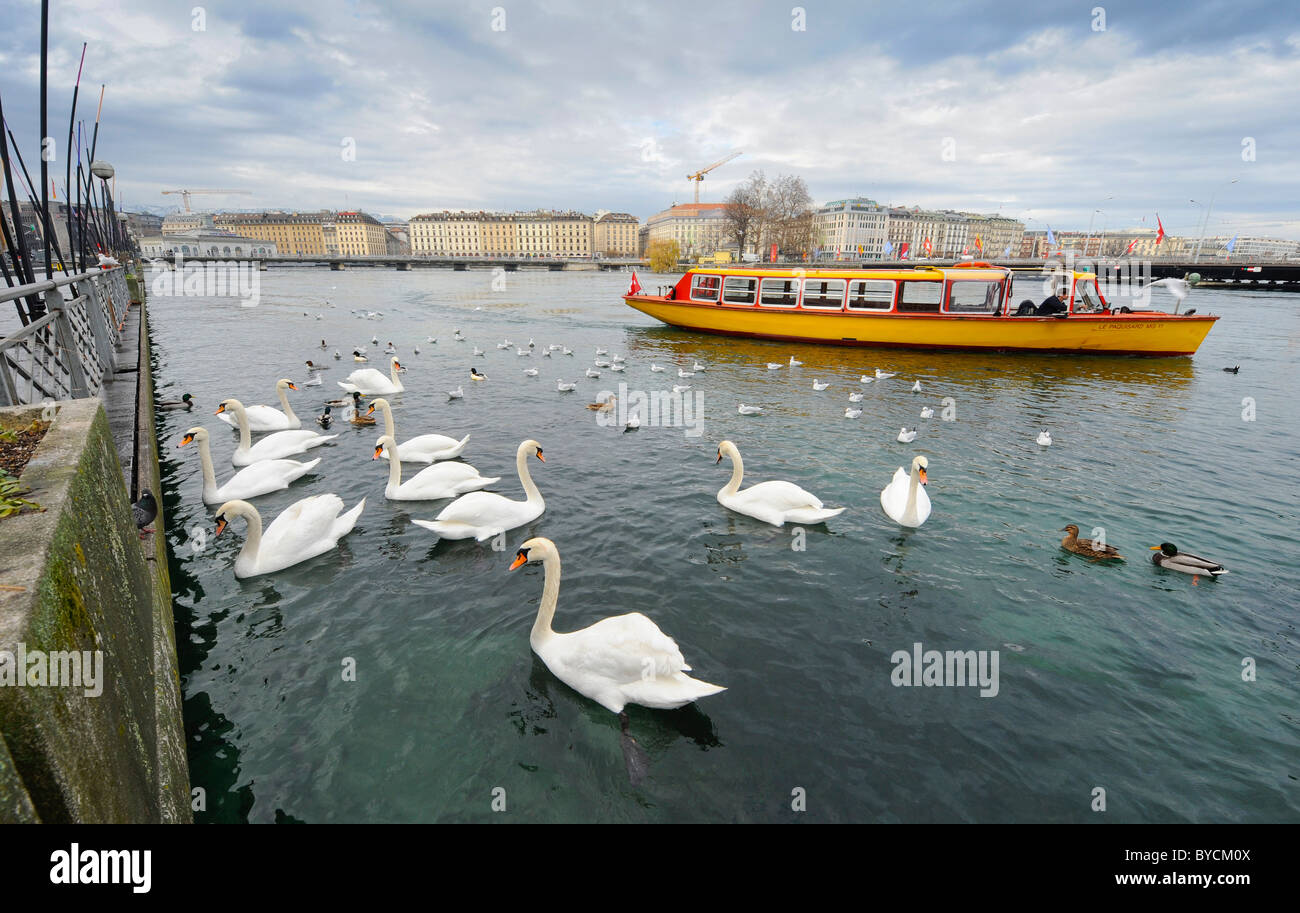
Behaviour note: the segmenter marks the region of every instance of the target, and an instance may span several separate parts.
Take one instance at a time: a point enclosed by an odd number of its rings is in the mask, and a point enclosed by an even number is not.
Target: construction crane
[[[694,173],[686,175],[689,180],[694,182],[694,203],[699,204],[699,193],[700,183],[703,181],[704,175],[742,154],[742,151],[735,151],[718,161]]]
[[[193,190],[185,189],[180,190],[162,191],[162,195],[175,194],[181,194],[183,198],[184,208],[185,213],[191,212],[190,199],[191,195],[196,194],[251,194],[251,192],[246,190],[229,190],[195,189]]]

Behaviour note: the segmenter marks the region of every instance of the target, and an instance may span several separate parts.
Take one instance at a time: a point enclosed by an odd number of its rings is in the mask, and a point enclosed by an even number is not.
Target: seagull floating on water
[[[847,407],[844,414],[844,418],[854,419],[859,418],[862,414],[862,410],[857,408]]]
[[[849,401],[855,403],[861,402],[863,399],[863,394],[859,393],[850,393],[848,397]]]
[[[886,372],[877,367],[875,370],[875,378],[879,380],[888,379],[897,376],[893,373]]]
[[[450,400],[463,398],[463,386],[458,386],[455,390],[447,391],[448,399]]]
[[[691,389],[691,385],[674,385],[672,389],[674,394],[679,394]]]
[[[571,392],[576,390],[577,384],[575,383],[566,383],[561,379],[557,379],[557,388],[558,392]]]
[[[935,411],[930,407],[923,407],[920,414],[920,418],[925,418],[927,419],[933,417]]]
[[[813,389],[818,392],[826,390],[830,386],[829,382],[824,383],[820,382],[815,379],[813,383]]]
[[[919,380],[915,381],[911,389],[913,393],[914,392],[921,392],[921,386]]]
[[[767,363],[766,367],[770,370],[777,370],[783,367],[783,365],[778,363]]]
[[[900,431],[897,440],[902,443],[911,443],[916,439],[917,435],[916,429],[909,430],[904,427]]]
[[[1041,446],[1050,446],[1053,442],[1050,433],[1045,429],[1039,433],[1036,440],[1037,444]]]
[[[592,368],[588,368],[585,373],[588,378],[598,378],[601,376],[599,371],[597,371]]]
[[[802,366],[803,362],[796,360],[792,354],[789,359],[789,366],[793,367]]]
[[[664,367],[652,364],[650,368],[651,372],[660,373],[665,371]]]
[[[741,403],[738,407],[738,413],[742,415],[758,415],[763,414],[763,410],[761,407],[753,406],[749,406]]]

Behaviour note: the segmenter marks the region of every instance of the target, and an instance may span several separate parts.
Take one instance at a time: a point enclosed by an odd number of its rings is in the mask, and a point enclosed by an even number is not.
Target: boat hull
[[[1159,313],[1122,315],[1072,315],[1067,318],[963,316],[957,315],[812,313],[801,310],[783,310],[698,304],[649,296],[624,296],[627,305],[673,327],[715,334],[822,344],[874,347],[1158,356],[1192,356],[1218,319],[1213,316],[1176,316]]]

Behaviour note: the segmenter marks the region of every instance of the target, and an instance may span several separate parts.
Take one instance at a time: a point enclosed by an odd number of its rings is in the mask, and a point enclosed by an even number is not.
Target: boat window
[[[764,278],[761,283],[760,305],[774,307],[796,307],[798,299],[798,281],[793,279],[770,279]]]
[[[723,301],[729,303],[753,305],[755,301],[757,286],[757,279],[750,277],[726,277],[723,288]]]
[[[845,281],[841,279],[829,280],[814,280],[804,279],[802,306],[814,308],[841,309],[844,303]]]
[[[999,303],[1000,282],[968,281],[953,281],[950,285],[947,311],[954,313],[978,313],[989,314],[996,313]]]
[[[693,276],[692,289],[692,298],[698,300],[717,301],[721,286],[721,277],[716,275],[698,275]]]
[[[895,282],[891,280],[856,280],[849,283],[848,296],[848,307],[855,309],[871,309],[888,310],[892,307],[895,287]]]
[[[1081,281],[1075,285],[1075,297],[1073,309],[1074,313],[1093,313],[1102,309],[1096,291],[1094,283],[1090,281]]]
[[[898,311],[903,312],[925,312],[938,313],[940,309],[940,302],[943,290],[943,282],[930,280],[932,281],[903,281],[899,299]]]

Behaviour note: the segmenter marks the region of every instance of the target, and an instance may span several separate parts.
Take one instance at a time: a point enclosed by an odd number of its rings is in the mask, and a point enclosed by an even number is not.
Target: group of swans
[[[497,477],[482,477],[475,468],[463,462],[441,462],[424,468],[406,482],[402,482],[401,469],[402,458],[389,459],[389,479],[384,496],[390,500],[435,500],[455,497],[484,488],[499,481]],[[392,435],[384,434],[377,442],[372,459],[388,458],[394,449],[401,451]]]
[[[236,577],[241,579],[275,572],[318,556],[336,547],[340,539],[352,531],[365,505],[365,497],[351,510],[343,513],[344,503],[337,495],[330,493],[306,497],[289,506],[263,531],[261,516],[255,507],[246,501],[237,499],[224,502],[217,511],[216,535],[220,535],[234,517],[242,517],[248,526],[245,541],[236,559],[234,571]]]
[[[229,398],[220,403],[216,411],[219,417],[233,411],[240,433],[240,443],[232,457],[232,464],[237,467],[245,467],[257,462],[276,459],[302,453],[337,437],[338,435],[323,435],[307,430],[288,430],[271,433],[253,445],[251,441],[250,425],[245,407],[238,399]]]

